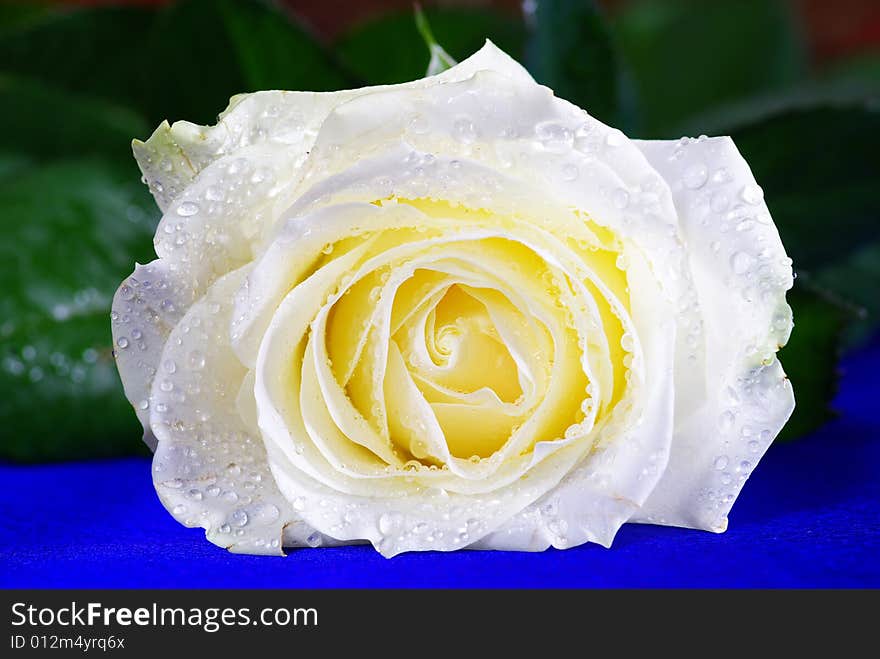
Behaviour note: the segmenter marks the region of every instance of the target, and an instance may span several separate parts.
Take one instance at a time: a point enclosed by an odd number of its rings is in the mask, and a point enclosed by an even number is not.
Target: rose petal
[[[267,169],[253,163],[280,163],[275,154],[251,152],[216,161],[169,208],[160,222],[154,241],[159,258],[144,266],[138,265],[133,274],[122,283],[114,298],[112,310],[112,324],[118,367],[127,398],[135,408],[145,428],[145,440],[154,449],[147,421],[153,377],[159,368],[159,358],[170,331],[194,301],[200,298],[217,278],[246,263],[252,258],[251,243],[252,234],[262,230],[261,223],[265,218],[267,201],[262,195],[270,184],[268,180],[240,182],[239,176]]]
[[[705,400],[690,395],[677,379],[676,428],[668,467],[657,488],[633,520],[724,531],[728,513],[749,474],[791,414],[794,404],[792,389],[774,353],[786,343],[792,327],[791,313],[784,296],[793,283],[791,266],[752,173],[729,137],[693,140],[638,142],[639,147],[670,185],[687,243],[703,320],[703,360],[690,359],[694,350],[677,353],[676,374],[696,373],[702,376]]]
[[[542,551],[550,546],[565,548],[578,545],[588,541],[610,546],[617,531],[650,495],[665,468],[672,440],[674,394],[673,381],[673,359],[676,327],[669,305],[660,302],[664,297],[645,261],[633,258],[629,270],[633,278],[632,289],[640,294],[633,296],[633,319],[643,352],[645,385],[632,394],[629,404],[636,406],[635,417],[629,417],[619,408],[611,418],[617,421],[603,431],[603,441],[551,491],[516,515],[492,534],[481,539],[472,548],[529,551]]]
[[[259,438],[253,436],[238,414],[235,404],[246,373],[224,338],[228,330],[232,296],[246,274],[244,269],[235,271],[218,280],[204,297],[193,305],[171,332],[161,356],[162,370],[153,385],[150,425],[158,440],[153,465],[154,484],[160,499],[173,516],[187,526],[205,528],[207,540],[235,552],[282,554],[282,546],[302,546],[313,531],[305,525],[276,487],[267,464],[265,450]]]
[[[135,271],[121,284],[113,299],[111,315],[111,326],[115,357],[126,397],[134,408],[144,428],[144,441],[154,451],[157,443],[149,425],[150,408],[153,404],[151,393],[154,378],[162,369],[160,358],[170,332],[193,302],[193,289],[174,273],[167,262],[158,259],[146,265],[136,265]]]
[[[511,79],[527,82],[533,81],[525,69],[488,40],[483,48],[465,61],[435,76],[397,85],[321,93],[280,91],[264,91],[234,96],[225,111],[221,113],[215,126],[201,126],[183,120],[171,125],[165,120],[146,141],[134,140],[133,149],[135,157],[160,209],[165,211],[204,169],[221,157],[236,153],[245,147],[267,142],[283,145],[285,153],[299,166],[307,156],[319,127],[330,111],[341,103],[378,89],[417,89],[467,78],[481,70],[491,70]]]

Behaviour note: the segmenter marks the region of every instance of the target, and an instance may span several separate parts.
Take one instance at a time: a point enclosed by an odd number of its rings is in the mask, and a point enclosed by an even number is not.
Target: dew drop
[[[183,217],[189,217],[194,215],[199,212],[199,207],[196,203],[187,201],[180,204],[177,209],[177,214]]]
[[[730,181],[732,177],[731,176],[729,171],[725,167],[721,167],[713,172],[712,179],[713,183],[724,183]]]
[[[742,251],[738,251],[733,254],[730,259],[731,268],[735,274],[741,275],[746,273],[753,266],[754,258],[749,254]]]
[[[610,147],[617,147],[623,144],[625,140],[625,137],[621,131],[614,129],[608,133],[605,140],[606,144]]]
[[[629,205],[630,197],[628,191],[622,188],[617,188],[612,194],[612,202],[615,207],[619,209],[624,209]]]
[[[401,522],[401,517],[399,514],[387,513],[383,513],[378,520],[378,527],[380,532],[384,535],[388,534]]]
[[[708,173],[706,165],[702,163],[696,163],[686,168],[683,174],[683,185],[689,189],[698,189],[704,185],[708,178]]]
[[[238,527],[243,527],[248,524],[249,519],[246,511],[242,509],[238,509],[231,514],[230,519],[233,524]]]
[[[714,468],[719,471],[723,471],[727,467],[729,463],[729,458],[725,455],[721,455],[715,458],[714,464]]]
[[[456,139],[466,144],[472,143],[476,138],[476,129],[472,121],[467,118],[459,118],[454,122],[453,129]]]
[[[273,522],[280,517],[280,511],[278,507],[271,503],[264,503],[256,509],[253,516],[256,522],[262,524],[268,524]]]
[[[730,430],[733,426],[735,421],[735,416],[733,412],[729,410],[726,410],[720,415],[719,420],[719,427],[722,432],[726,432]]]
[[[573,139],[572,131],[558,123],[552,122],[541,122],[535,128],[536,136],[543,146],[549,150],[559,151],[571,146]]]
[[[221,189],[213,185],[209,186],[205,189],[205,198],[209,201],[222,201],[225,195]]]
[[[744,186],[741,192],[741,198],[747,203],[754,205],[759,204],[763,199],[764,194],[762,188],[756,184],[749,184]]]
[[[727,195],[721,192],[717,192],[710,198],[710,207],[713,212],[720,213],[724,211],[729,206],[729,199]]]
[[[201,351],[197,350],[193,350],[188,357],[188,362],[190,369],[195,370],[201,370],[205,365],[205,356]]]

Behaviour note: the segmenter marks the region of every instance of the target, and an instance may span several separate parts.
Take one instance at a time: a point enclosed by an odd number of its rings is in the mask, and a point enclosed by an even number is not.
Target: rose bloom
[[[440,74],[407,84],[327,93],[268,91],[235,96],[215,127],[163,123],[146,142],[134,141],[135,156],[164,215],[155,236],[156,261],[136,267],[115,295],[111,320],[119,372],[154,452],[153,479],[162,504],[183,524],[205,528],[209,541],[238,553],[281,554],[284,548],[370,541],[385,557],[407,551],[470,548],[537,551],[594,542],[609,546],[622,523],[633,521],[724,531],[729,510],[753,468],[791,413],[794,394],[775,355],[793,325],[784,292],[792,286],[792,267],[751,172],[729,137],[636,142],[537,84],[521,66],[489,43],[473,57]]]

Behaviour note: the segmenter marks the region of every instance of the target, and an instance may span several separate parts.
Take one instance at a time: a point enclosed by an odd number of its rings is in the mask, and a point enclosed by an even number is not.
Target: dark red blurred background
[[[797,16],[801,18],[813,64],[825,64],[840,58],[857,54],[875,48],[880,42],[880,0],[789,0]],[[329,40],[356,24],[387,11],[410,9],[414,0],[282,0],[281,4],[294,13],[319,36]],[[444,0],[429,2],[422,0],[422,6],[465,7],[493,7],[514,15],[519,12],[521,3],[516,0]],[[111,5],[165,5],[171,0],[53,0],[52,4],[64,4],[80,6]],[[609,14],[631,0],[598,0]]]

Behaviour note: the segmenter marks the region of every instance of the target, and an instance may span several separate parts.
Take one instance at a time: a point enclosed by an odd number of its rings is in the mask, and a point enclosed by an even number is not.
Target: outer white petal
[[[255,238],[267,217],[267,206],[271,201],[272,180],[287,164],[285,158],[267,150],[246,149],[234,156],[217,160],[169,206],[158,227],[154,242],[159,258],[146,265],[138,265],[135,270],[121,285],[114,298],[112,310],[112,327],[117,364],[127,398],[135,408],[145,428],[145,439],[152,449],[156,447],[147,423],[152,382],[162,350],[169,333],[192,303],[201,297],[216,278],[250,261]]]
[[[166,261],[158,259],[146,265],[137,265],[134,272],[121,284],[114,297],[111,315],[111,327],[116,361],[126,396],[133,406],[144,428],[144,441],[154,451],[156,447],[156,440],[149,427],[152,385],[168,335],[193,302],[193,288],[173,272]]]
[[[699,372],[703,379],[706,396],[700,405],[685,394],[678,397],[674,440],[666,474],[634,520],[722,531],[727,527],[727,515],[746,479],[792,412],[794,404],[792,389],[774,353],[787,341],[792,326],[791,313],[784,294],[793,284],[791,265],[751,171],[729,137],[636,143],[669,184],[681,222],[702,313],[705,360],[692,360],[687,352],[677,354],[676,374]]]
[[[470,78],[477,71],[492,71],[519,82],[533,82],[531,77],[523,67],[487,40],[483,48],[468,59],[437,75],[398,85],[370,87],[326,93],[281,91],[262,91],[233,97],[215,126],[200,126],[187,121],[163,122],[145,142],[138,140],[133,141],[134,155],[160,208],[165,211],[207,166],[223,156],[232,154],[245,147],[267,142],[283,145],[289,154],[300,164],[305,160],[321,125],[331,111],[342,102],[383,89],[417,89]]]
[[[314,542],[324,540],[305,524],[278,490],[268,468],[264,446],[259,438],[254,436],[238,413],[236,403],[246,373],[229,346],[227,337],[232,298],[246,273],[246,268],[232,272],[217,281],[205,296],[193,305],[172,331],[162,353],[159,371],[153,383],[150,412],[150,424],[158,441],[153,463],[153,479],[160,499],[173,516],[187,526],[205,528],[207,539],[236,553],[282,554],[282,546],[302,546],[310,536]]]

